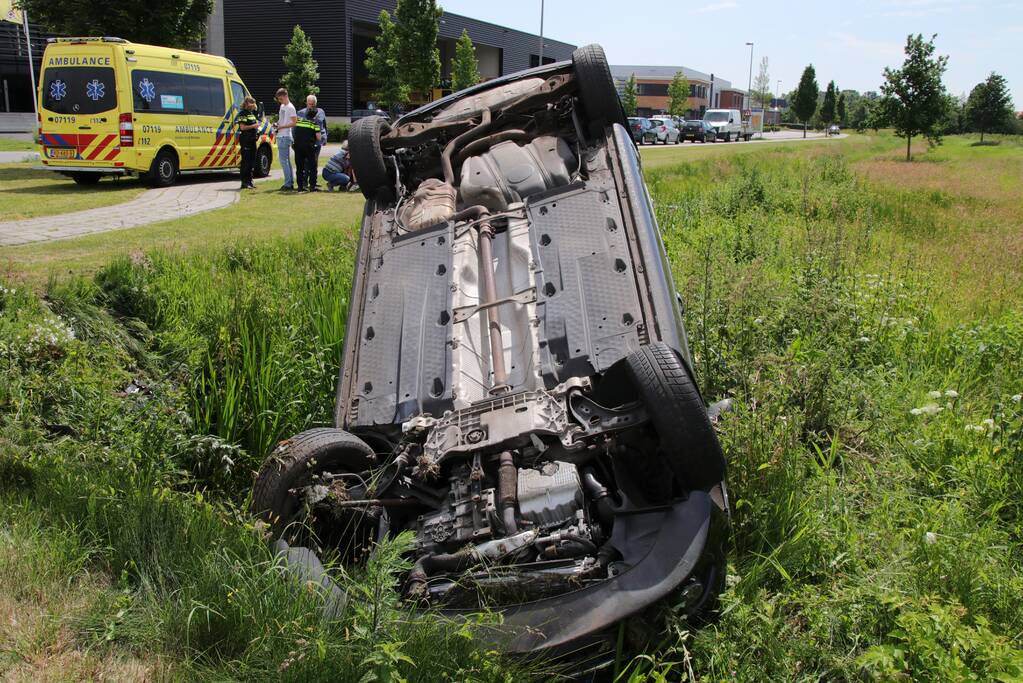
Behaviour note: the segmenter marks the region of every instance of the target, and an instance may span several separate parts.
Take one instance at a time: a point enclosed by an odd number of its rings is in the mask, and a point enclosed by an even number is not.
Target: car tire
[[[264,144],[258,148],[253,169],[253,176],[259,178],[267,177],[270,173],[272,165],[272,152],[269,145]]]
[[[171,150],[167,149],[163,149],[157,154],[152,163],[148,176],[150,184],[156,187],[167,187],[171,185],[176,181],[179,171],[177,155]]]
[[[605,127],[617,123],[627,127],[626,118],[618,96],[603,48],[595,43],[576,49],[572,55],[573,68],[578,85],[579,97],[589,125],[590,134],[600,136]]]
[[[79,185],[88,186],[95,185],[100,181],[101,175],[100,173],[85,172],[75,172],[70,174],[70,176],[75,183]]]
[[[726,467],[725,459],[705,406],[689,370],[675,350],[660,341],[643,347],[626,357],[627,369],[642,402],[645,406],[661,445],[661,453],[680,486],[687,490],[701,490],[708,491],[724,479]]]
[[[281,538],[295,521],[300,509],[300,502],[291,490],[307,484],[318,472],[360,472],[370,468],[375,462],[374,450],[359,438],[343,430],[334,428],[315,428],[301,433],[280,443],[261,468],[255,481],[250,508],[252,513],[267,523],[274,539]]]
[[[384,202],[392,201],[394,197],[393,182],[381,146],[381,137],[390,131],[390,125],[382,116],[371,116],[360,119],[353,124],[349,134],[349,147],[352,167],[362,192],[367,199],[377,199]]]

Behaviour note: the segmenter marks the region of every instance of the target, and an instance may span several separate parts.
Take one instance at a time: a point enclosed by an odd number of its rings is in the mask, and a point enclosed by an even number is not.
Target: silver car
[[[674,120],[669,116],[651,118],[650,121],[656,134],[656,138],[655,142],[660,142],[664,144],[676,144],[680,142],[681,132]]]

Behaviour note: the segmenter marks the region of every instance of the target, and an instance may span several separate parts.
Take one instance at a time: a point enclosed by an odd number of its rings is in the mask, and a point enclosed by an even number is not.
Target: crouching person
[[[297,172],[298,191],[318,191],[317,185],[316,151],[320,140],[320,127],[315,117],[316,109],[308,112],[307,116],[298,119],[294,129],[294,144]]]
[[[330,158],[325,165],[322,171],[322,176],[327,185],[328,191],[333,191],[336,186],[343,190],[348,188],[352,180],[350,168],[350,164],[347,140],[342,142],[341,149]]]

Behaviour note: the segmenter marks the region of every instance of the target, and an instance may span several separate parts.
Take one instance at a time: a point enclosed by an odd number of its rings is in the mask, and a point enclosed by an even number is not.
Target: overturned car
[[[723,584],[728,515],[724,457],[694,379],[680,308],[636,153],[601,47],[587,45],[568,60],[490,81],[424,106],[391,124],[376,115],[358,120],[349,134],[353,167],[365,199],[333,428],[314,429],[281,443],[254,483],[253,509],[269,523],[281,549],[300,547],[342,563],[358,563],[374,543],[403,531],[415,535],[403,591],[409,602],[459,616],[485,608],[502,613],[502,626],[489,635],[506,652],[570,657],[581,670],[606,663],[618,623],[669,601],[693,616],[710,611]]]

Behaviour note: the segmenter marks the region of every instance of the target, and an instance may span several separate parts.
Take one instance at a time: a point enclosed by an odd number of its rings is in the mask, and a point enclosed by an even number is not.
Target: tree
[[[458,91],[479,83],[481,79],[478,69],[478,64],[473,43],[466,29],[463,29],[462,35],[456,43],[455,53],[452,65],[452,89]]]
[[[307,95],[319,93],[319,89],[315,82],[319,79],[318,64],[313,58],[313,45],[299,25],[294,25],[292,38],[287,47],[283,60],[287,70],[280,80],[281,84],[288,90],[290,97],[297,101],[303,100]]]
[[[817,109],[817,103],[819,92],[819,87],[816,80],[814,67],[810,64],[805,68],[796,91],[792,106],[793,111],[804,126],[804,139],[806,135],[806,124],[813,116]]]
[[[772,96],[770,84],[770,77],[768,69],[768,57],[764,56],[760,62],[758,74],[754,80],[751,96],[751,103],[754,97],[759,100],[762,108],[766,111],[769,102]]]
[[[75,36],[118,36],[131,41],[172,47],[187,48],[200,41],[206,34],[207,20],[214,7],[214,0],[162,0],[158,3],[142,2],[125,2],[121,0],[63,0],[56,2],[49,0],[18,0],[16,4],[27,11],[32,21],[44,25],[47,29],[56,33]]]
[[[844,128],[847,126],[847,118],[846,95],[843,91],[838,97],[836,110],[837,120],[840,126]]]
[[[431,98],[432,89],[439,83],[441,67],[438,45],[439,21],[442,11],[437,5],[436,0],[397,0],[395,15],[397,22],[397,40],[396,57],[402,84],[410,91],[422,93],[427,99]]]
[[[378,19],[380,30],[374,46],[367,49],[365,63],[370,77],[377,85],[377,89],[373,94],[378,106],[384,107],[393,112],[398,107],[407,101],[407,91],[401,80],[397,58],[397,39],[396,28],[387,10],[381,10]]]
[[[820,110],[820,118],[825,128],[835,121],[837,100],[836,99],[836,88],[833,79],[827,87]]]
[[[624,89],[622,97],[622,106],[627,116],[635,116],[637,109],[637,85],[634,72],[629,78]]]
[[[875,107],[879,123],[892,126],[897,136],[906,138],[906,160],[910,162],[912,137],[923,135],[933,144],[940,143],[939,125],[946,117],[947,99],[942,77],[947,67],[948,56],[934,56],[936,33],[926,42],[920,34],[915,35],[910,34],[904,49],[906,58],[901,69],[885,68],[880,100]]]
[[[677,71],[668,87],[669,106],[668,113],[674,116],[684,116],[688,109],[688,101],[690,92],[690,88],[688,80],[682,71]]]
[[[1005,130],[1012,122],[1014,114],[1011,97],[1008,91],[1006,80],[1002,76],[992,72],[985,81],[978,84],[972,89],[966,104],[966,119],[971,130],[980,133],[980,140],[983,142],[985,132],[997,132]]]
[[[867,128],[871,118],[871,101],[865,98],[860,98],[852,108],[850,116],[850,125],[859,132],[863,132]]]

